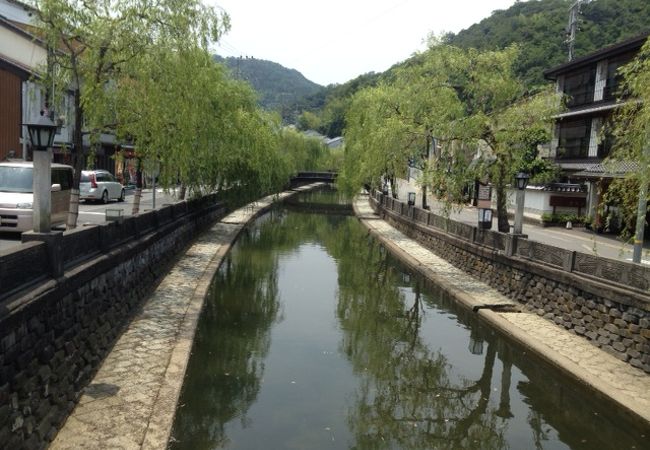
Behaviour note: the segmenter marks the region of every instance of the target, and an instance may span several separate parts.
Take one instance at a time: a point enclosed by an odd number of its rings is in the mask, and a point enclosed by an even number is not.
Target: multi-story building
[[[619,90],[621,79],[618,69],[634,58],[650,34],[648,32],[544,71],[545,78],[556,82],[557,91],[565,95],[567,110],[556,117],[553,139],[551,143],[550,156],[561,168],[562,181],[570,195],[563,195],[559,192],[554,201],[561,206],[583,207],[594,219],[598,213],[597,209],[602,193],[606,190],[611,179],[624,176],[627,171],[634,170],[634,163],[622,164],[614,167],[603,164],[604,159],[609,155],[612,148],[613,141],[603,128],[621,103],[625,97]]]
[[[43,108],[45,95],[41,87],[35,82],[47,64],[47,46],[30,32],[35,12],[28,6],[14,0],[0,0],[0,161],[10,157],[25,159],[29,159],[27,133],[23,124],[36,120]],[[70,146],[71,136],[68,102],[65,97],[58,109],[55,119],[60,125],[55,136],[55,153],[61,153],[62,149]]]
[[[45,105],[45,92],[37,81],[42,73],[46,70],[48,54],[46,45],[34,34],[36,11],[31,7],[17,0],[0,0],[0,161],[10,157],[22,159],[30,159],[26,128],[23,124],[31,122],[38,118]],[[50,112],[54,112],[54,120],[59,126],[55,137],[53,150],[55,162],[71,163],[70,151],[73,147],[72,138],[74,119],[72,109],[72,93],[63,96],[56,105],[50,105]],[[113,156],[118,148],[114,135],[102,134],[98,145],[93,148],[93,156],[96,168],[107,169],[115,174],[115,162]],[[86,153],[90,153],[90,141],[85,134],[83,147]]]

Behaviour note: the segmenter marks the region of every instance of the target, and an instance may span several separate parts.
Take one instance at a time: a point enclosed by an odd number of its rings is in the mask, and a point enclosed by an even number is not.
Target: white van
[[[19,162],[0,162],[0,231],[6,231],[21,232],[33,229],[33,162],[17,161]],[[51,226],[65,224],[69,208],[70,197],[73,181],[74,168],[70,166],[59,164],[51,164],[52,179],[51,200]]]

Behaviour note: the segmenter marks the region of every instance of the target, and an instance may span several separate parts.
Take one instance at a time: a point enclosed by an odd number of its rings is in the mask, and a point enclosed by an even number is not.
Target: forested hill
[[[260,95],[260,106],[268,110],[282,111],[288,105],[293,104],[300,99],[313,94],[321,90],[321,86],[309,80],[296,70],[286,68],[275,62],[247,57],[243,58],[230,57],[226,58],[215,56],[216,60],[226,64],[230,69],[234,77],[248,81]]]
[[[518,64],[518,71],[527,84],[532,85],[544,83],[542,74],[543,70],[565,62],[568,56],[565,31],[569,17],[569,9],[575,0],[531,0],[519,1],[506,10],[495,11],[491,16],[456,34],[447,34],[443,40],[458,47],[485,49],[503,48],[513,43],[518,43],[522,49]],[[594,0],[582,4],[580,24],[576,39],[575,50],[577,57],[650,30],[650,0]]]

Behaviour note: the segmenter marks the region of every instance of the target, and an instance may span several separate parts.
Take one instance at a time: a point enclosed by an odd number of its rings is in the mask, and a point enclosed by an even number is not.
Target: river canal
[[[429,282],[413,275],[372,238],[355,217],[299,212],[294,206],[290,210],[279,208],[259,218],[244,231],[216,275],[199,324],[170,442],[171,449],[544,449],[650,449],[644,430],[624,421],[620,414],[530,355],[485,327]]]

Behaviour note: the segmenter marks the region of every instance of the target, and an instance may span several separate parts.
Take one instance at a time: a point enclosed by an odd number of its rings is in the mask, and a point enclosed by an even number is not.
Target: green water
[[[589,394],[476,321],[472,314],[458,308],[448,296],[404,268],[352,217],[312,214],[278,209],[258,219],[241,236],[214,279],[198,329],[169,447],[173,449],[608,449],[650,448],[647,430],[624,421],[621,413]]]

